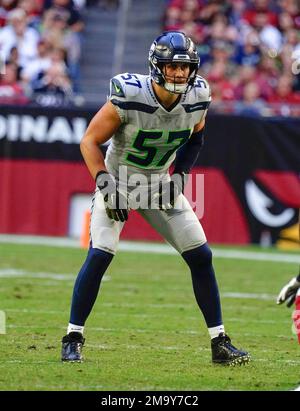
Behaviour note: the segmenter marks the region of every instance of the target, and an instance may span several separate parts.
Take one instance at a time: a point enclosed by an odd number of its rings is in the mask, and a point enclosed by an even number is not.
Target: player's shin
[[[222,319],[221,306],[218,287],[212,263],[212,254],[210,249],[207,244],[203,245],[183,253],[182,256],[187,263],[191,271],[194,294],[199,307],[203,315],[212,338],[215,337],[216,330],[222,327]],[[220,331],[224,332],[224,328]]]
[[[78,275],[74,286],[71,309],[70,319],[70,323],[77,326],[84,326],[86,320],[92,309],[97,297],[102,279],[113,257],[113,254],[94,248],[90,248],[86,259]]]
[[[250,359],[249,353],[232,345],[230,337],[226,335],[222,321],[221,307],[218,288],[212,264],[212,254],[210,249],[207,244],[201,246],[185,252],[182,255],[189,266],[191,270],[194,292],[198,305],[204,316],[211,339],[212,361],[215,364],[230,365],[246,364]]]

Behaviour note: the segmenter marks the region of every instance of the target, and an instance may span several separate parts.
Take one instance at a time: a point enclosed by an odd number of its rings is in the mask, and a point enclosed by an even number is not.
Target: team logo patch
[[[114,95],[120,97],[125,97],[125,93],[124,92],[121,84],[117,79],[113,79],[111,83],[111,95]]]

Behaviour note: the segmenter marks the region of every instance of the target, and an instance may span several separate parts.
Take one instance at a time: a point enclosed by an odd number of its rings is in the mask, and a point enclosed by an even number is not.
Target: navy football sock
[[[110,263],[114,255],[95,248],[90,248],[86,259],[78,275],[74,286],[71,309],[70,319],[70,323],[83,326],[87,318],[90,313],[98,295],[100,284],[104,274]]]
[[[208,327],[215,327],[222,324],[222,317],[220,300],[218,288],[212,263],[212,253],[207,243],[206,244],[191,250],[182,253],[182,256],[189,266],[191,271],[193,287],[196,300],[200,309],[202,312]]]

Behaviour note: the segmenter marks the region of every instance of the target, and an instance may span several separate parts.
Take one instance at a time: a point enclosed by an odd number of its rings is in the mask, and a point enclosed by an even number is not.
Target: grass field
[[[0,244],[0,309],[6,313],[6,334],[0,335],[0,390],[251,390],[291,390],[300,384],[300,348],[291,330],[291,310],[276,306],[274,298],[282,285],[297,271],[297,264],[276,262],[215,258],[214,263],[221,292],[225,326],[235,345],[250,350],[253,360],[248,366],[231,368],[211,365],[210,342],[204,322],[194,299],[189,271],[179,256],[128,252],[119,252],[104,279],[98,299],[86,326],[85,362],[80,364],[65,364],[60,361],[60,340],[65,333],[69,315],[69,307],[74,280],[86,252],[80,249],[18,244]]]

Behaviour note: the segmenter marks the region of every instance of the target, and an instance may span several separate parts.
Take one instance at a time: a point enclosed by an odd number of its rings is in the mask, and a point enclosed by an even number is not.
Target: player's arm
[[[119,191],[114,179],[107,171],[105,164],[103,155],[100,146],[109,140],[115,133],[121,124],[121,120],[117,112],[112,103],[108,101],[98,112],[91,121],[86,131],[80,144],[80,149],[86,164],[91,174],[104,198],[105,208],[108,217],[116,221],[124,221],[128,219],[127,200]]]
[[[84,135],[80,144],[80,149],[86,164],[90,173],[95,180],[98,171],[107,171],[105,166],[104,157],[100,148],[100,146],[109,140],[115,133],[121,124],[121,120],[116,110],[111,102],[107,102],[96,114],[91,121]]]
[[[189,139],[178,151],[175,165],[174,174],[188,174],[196,162],[204,142],[204,138],[205,118],[198,123],[194,127],[193,132]]]
[[[295,300],[297,295],[300,291],[300,266],[299,268],[299,272],[298,276],[292,278],[281,290],[277,298],[277,304],[281,304],[285,302],[287,303],[287,307],[291,306]],[[300,240],[300,208],[299,211],[299,217],[298,221],[299,227],[299,242]]]
[[[174,170],[169,184],[161,185],[158,198],[159,208],[165,210],[173,208],[177,197],[184,192],[184,188],[187,182],[189,172],[197,160],[200,150],[203,144],[203,132],[205,124],[205,120],[203,119],[194,126],[193,132],[188,141],[178,150]],[[165,195],[168,191],[169,196]],[[166,201],[163,201],[165,197]]]
[[[196,162],[200,151],[204,143],[204,137],[205,121],[209,105],[211,101],[211,90],[209,85],[207,81],[202,78],[202,83],[204,80],[205,87],[201,92],[201,99],[207,102],[207,107],[200,118],[198,123],[194,126],[192,134],[187,142],[178,150],[176,158],[174,173],[186,175],[190,173],[190,171]]]

